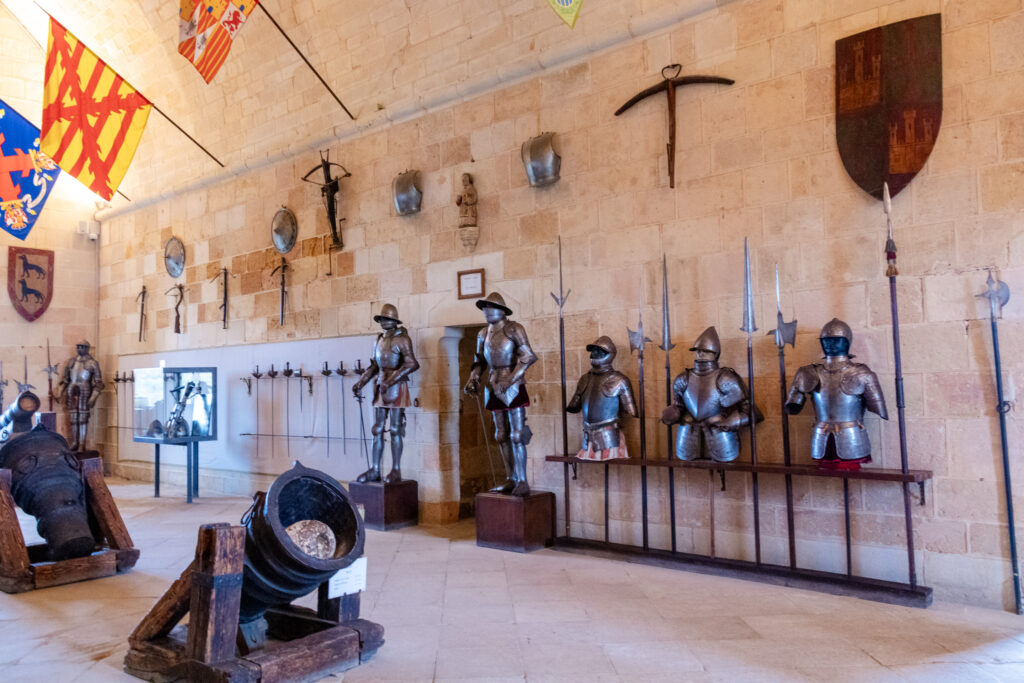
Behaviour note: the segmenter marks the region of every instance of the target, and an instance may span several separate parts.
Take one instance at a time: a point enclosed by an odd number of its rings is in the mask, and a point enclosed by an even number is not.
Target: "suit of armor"
[[[91,410],[98,399],[104,385],[99,364],[89,353],[90,345],[88,341],[82,340],[76,346],[76,354],[65,363],[56,393],[57,399],[64,399],[70,417],[72,436],[71,451],[85,450],[88,424]]]
[[[695,367],[686,369],[673,380],[673,404],[663,411],[662,423],[679,425],[676,442],[676,456],[683,460],[695,460],[702,456],[702,440],[708,456],[716,462],[730,462],[738,458],[740,445],[738,431],[749,424],[750,406],[745,385],[740,377],[733,369],[719,366],[720,342],[715,327],[708,327],[690,350],[696,353]],[[755,410],[755,417],[758,421],[762,418]]]
[[[469,395],[479,392],[479,378],[485,368],[489,370],[484,389],[486,406],[492,413],[495,429],[495,438],[506,472],[506,482],[492,491],[520,496],[530,495],[527,474],[527,449],[532,433],[526,422],[526,407],[530,404],[524,381],[526,370],[538,360],[530,345],[525,329],[519,323],[506,319],[512,312],[498,293],[491,293],[488,297],[477,301],[476,306],[484,311],[488,324],[478,335],[474,362],[465,390]]]
[[[592,369],[579,380],[576,390],[566,409],[568,413],[583,413],[583,436],[581,449],[578,455],[580,459],[602,461],[629,457],[621,432],[620,419],[622,413],[637,417],[637,410],[630,381],[627,376],[611,368],[617,349],[610,338],[603,336],[586,347],[590,354]]]
[[[385,432],[390,432],[391,451],[393,464],[392,469],[383,481],[390,482],[401,481],[400,461],[404,447],[405,425],[405,408],[411,404],[408,386],[408,376],[419,368],[407,330],[401,326],[397,310],[393,305],[385,304],[374,320],[381,325],[383,331],[377,338],[370,363],[352,389],[354,394],[361,399],[362,387],[376,377],[373,402],[375,419],[371,432],[373,436],[372,454],[373,460],[369,469],[357,478],[358,482],[380,481]]]
[[[794,415],[802,410],[807,395],[811,396],[815,408],[816,422],[812,432],[811,455],[813,459],[825,462],[859,463],[871,461],[871,444],[862,420],[866,410],[875,413],[887,420],[887,409],[878,378],[868,366],[853,362],[848,354],[853,332],[846,323],[835,318],[822,329],[820,340],[826,355],[824,362],[801,367],[796,373],[786,401],[786,410]]]

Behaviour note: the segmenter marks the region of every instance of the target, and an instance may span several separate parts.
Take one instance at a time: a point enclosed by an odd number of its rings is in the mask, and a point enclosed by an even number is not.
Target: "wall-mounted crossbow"
[[[331,250],[341,249],[344,245],[340,235],[340,223],[346,219],[337,217],[337,196],[340,180],[352,176],[345,167],[340,164],[329,161],[329,150],[320,151],[321,163],[311,169],[303,176],[302,180],[319,186],[323,197],[332,239]],[[321,170],[323,177],[322,182],[309,179],[317,170]],[[331,177],[331,167],[340,168],[344,175]]]

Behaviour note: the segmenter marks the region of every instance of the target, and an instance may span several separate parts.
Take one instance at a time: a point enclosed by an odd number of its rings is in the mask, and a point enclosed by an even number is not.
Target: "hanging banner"
[[[942,116],[942,80],[941,15],[934,14],[889,24],[836,41],[836,133],[838,147],[843,164],[852,179],[863,189],[877,199],[881,199],[883,183],[887,181],[891,196],[898,194],[923,167],[930,155],[938,135]]]
[[[571,29],[574,28],[583,0],[548,0],[549,4],[553,9]]]
[[[44,154],[39,152],[40,130],[0,99],[0,227],[19,239],[24,241],[37,220],[59,174],[59,170],[54,162]]]

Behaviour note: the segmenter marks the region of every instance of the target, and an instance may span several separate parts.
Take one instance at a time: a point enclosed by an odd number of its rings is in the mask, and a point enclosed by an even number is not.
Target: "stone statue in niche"
[[[474,362],[464,392],[473,395],[479,394],[479,378],[485,369],[490,370],[484,387],[485,407],[491,411],[495,429],[495,438],[506,472],[506,482],[492,491],[524,497],[529,495],[527,476],[527,447],[533,434],[527,424],[526,409],[530,401],[525,384],[525,373],[538,359],[531,347],[525,330],[521,324],[507,319],[512,313],[499,293],[493,292],[475,304],[483,311],[488,325],[478,334]]]
[[[420,367],[414,353],[411,338],[398,317],[397,308],[390,304],[384,304],[379,315],[373,317],[382,328],[374,347],[371,362],[352,388],[354,395],[360,399],[363,387],[376,377],[373,402],[374,412],[372,458],[370,469],[358,476],[357,481],[362,483],[381,481],[383,449],[385,431],[390,433],[392,469],[383,480],[386,484],[401,481],[400,461],[403,451],[406,426],[405,409],[411,405],[408,377]]]
[[[479,228],[477,224],[478,216],[478,196],[471,173],[462,173],[462,188],[456,199],[456,203],[459,209],[459,237],[465,247],[471,251],[475,249],[479,238]]]
[[[99,364],[89,353],[91,346],[88,341],[82,340],[76,344],[76,354],[65,363],[56,392],[56,398],[64,401],[70,417],[72,436],[70,447],[72,451],[85,450],[88,424],[91,411],[97,401],[104,386]]]
[[[859,469],[860,463],[871,462],[871,445],[863,421],[865,410],[874,413],[887,420],[887,407],[877,376],[867,365],[853,362],[849,350],[852,343],[852,331],[849,325],[834,317],[821,330],[820,341],[825,357],[824,361],[801,367],[796,373],[788,395],[785,407],[790,414],[799,413],[803,408],[807,394],[811,396],[815,409],[816,421],[812,433],[811,456],[823,466],[844,469]]]
[[[732,462],[738,457],[740,446],[738,431],[749,424],[750,409],[748,392],[742,379],[732,368],[719,366],[721,343],[715,327],[709,327],[700,336],[690,350],[695,353],[695,367],[686,369],[673,380],[673,404],[663,411],[662,423],[679,425],[676,441],[676,456],[683,460],[694,460],[708,456],[716,462]],[[755,407],[755,417],[759,422],[762,418]]]
[[[621,431],[620,420],[623,413],[634,417],[638,415],[631,384],[627,376],[613,369],[612,364],[618,349],[609,337],[603,336],[585,347],[590,354],[591,370],[581,377],[574,393],[566,409],[568,413],[583,413],[583,436],[579,459],[602,461],[629,458],[627,448]]]

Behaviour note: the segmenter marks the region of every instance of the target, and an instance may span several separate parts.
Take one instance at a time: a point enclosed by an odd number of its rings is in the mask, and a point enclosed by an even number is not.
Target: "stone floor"
[[[1024,617],[940,602],[927,611],[549,551],[523,555],[476,548],[472,522],[446,527],[418,527],[399,532],[368,532],[369,584],[363,599],[363,614],[385,626],[387,643],[370,663],[328,680],[363,681],[644,681],[1024,681]],[[202,498],[188,507],[180,492],[167,487],[161,500],[152,499],[150,486],[113,481],[110,485],[142,556],[134,571],[110,578],[15,595],[0,594],[0,682],[132,681],[121,669],[129,632],[192,558],[198,524],[219,521],[237,522],[250,503],[246,498]]]

